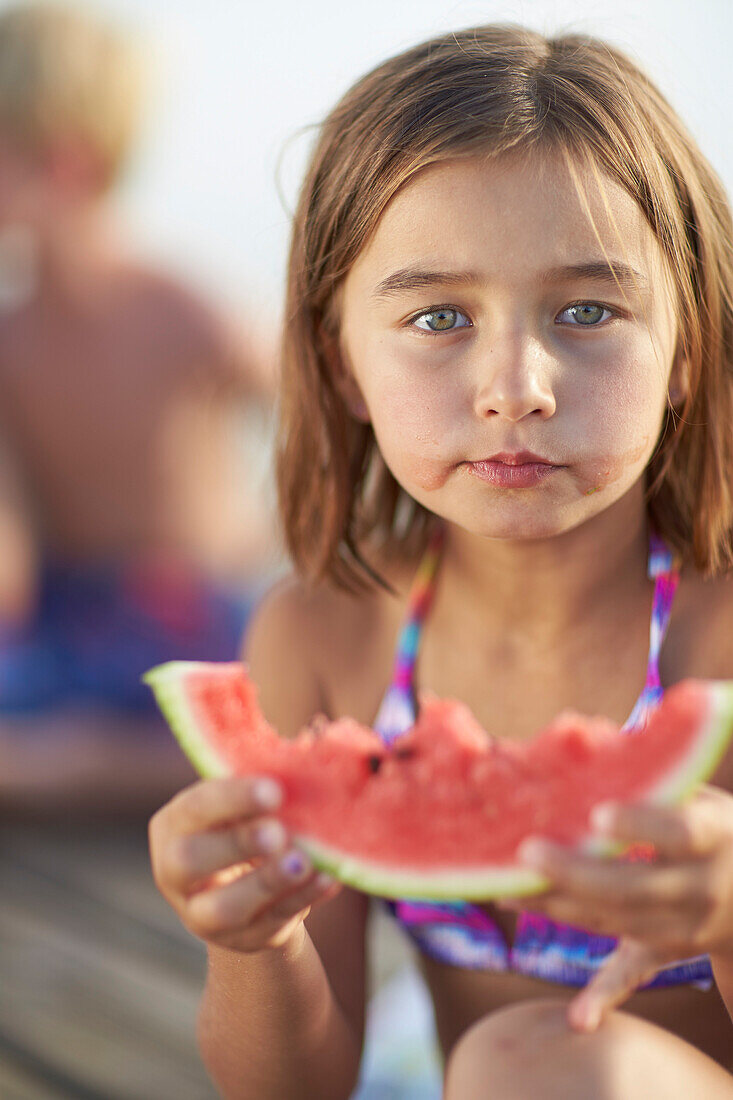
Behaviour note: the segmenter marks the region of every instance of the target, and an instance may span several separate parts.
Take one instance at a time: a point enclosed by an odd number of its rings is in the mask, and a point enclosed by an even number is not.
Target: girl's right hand
[[[243,952],[255,952],[284,945],[299,928],[313,904],[335,895],[341,886],[330,877],[316,873],[304,853],[293,847],[283,824],[271,813],[280,805],[282,793],[277,783],[267,777],[239,777],[200,781],[183,790],[153,816],[149,829],[151,859],[155,884],[191,933],[211,944]]]

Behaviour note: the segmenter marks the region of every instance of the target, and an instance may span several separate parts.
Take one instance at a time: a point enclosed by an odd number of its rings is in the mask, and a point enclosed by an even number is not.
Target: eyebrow
[[[577,280],[604,282],[626,289],[647,289],[650,281],[643,274],[622,261],[591,260],[572,264],[558,266],[544,271],[539,278],[540,285]],[[373,298],[386,298],[413,290],[422,290],[438,285],[453,285],[474,286],[483,282],[482,276],[478,272],[427,270],[409,267],[394,272],[379,282],[372,293]]]

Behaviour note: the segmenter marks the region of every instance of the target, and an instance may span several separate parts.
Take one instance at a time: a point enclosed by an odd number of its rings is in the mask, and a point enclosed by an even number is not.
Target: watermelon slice
[[[387,897],[484,899],[532,894],[548,885],[541,875],[515,861],[518,845],[530,833],[601,854],[618,854],[620,845],[590,835],[589,814],[594,805],[604,800],[672,803],[681,801],[714,771],[733,733],[733,682],[686,680],[670,689],[644,729],[622,733],[612,721],[565,710],[529,741],[518,742],[490,737],[462,702],[423,697],[417,723],[387,747],[374,731],[346,717],[332,723],[320,716],[294,739],[281,739],[259,711],[256,689],[241,663],[172,662],[153,669],[144,676],[187,756],[204,777],[259,773],[277,778],[285,792],[280,818],[315,865],[363,891]]]

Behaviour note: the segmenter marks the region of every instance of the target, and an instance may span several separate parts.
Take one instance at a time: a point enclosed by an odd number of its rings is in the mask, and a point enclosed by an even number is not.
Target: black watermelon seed
[[[381,767],[382,761],[382,757],[377,755],[370,755],[367,759],[369,770],[373,773],[377,773]]]

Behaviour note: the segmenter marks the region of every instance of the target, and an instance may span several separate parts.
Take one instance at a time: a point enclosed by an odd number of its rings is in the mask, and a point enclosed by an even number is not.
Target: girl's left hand
[[[498,902],[500,907],[543,913],[553,921],[620,938],[620,942],[582,992],[571,1000],[568,1010],[568,1023],[577,1030],[594,1030],[612,1008],[622,1003],[664,965],[705,953],[733,960],[733,796],[722,789],[704,785],[688,803],[681,807],[610,804],[596,808],[590,822],[598,834],[627,843],[649,841],[656,850],[655,862],[621,862],[579,853],[548,841],[531,838],[520,849],[521,860],[551,880],[547,892],[527,898]]]

